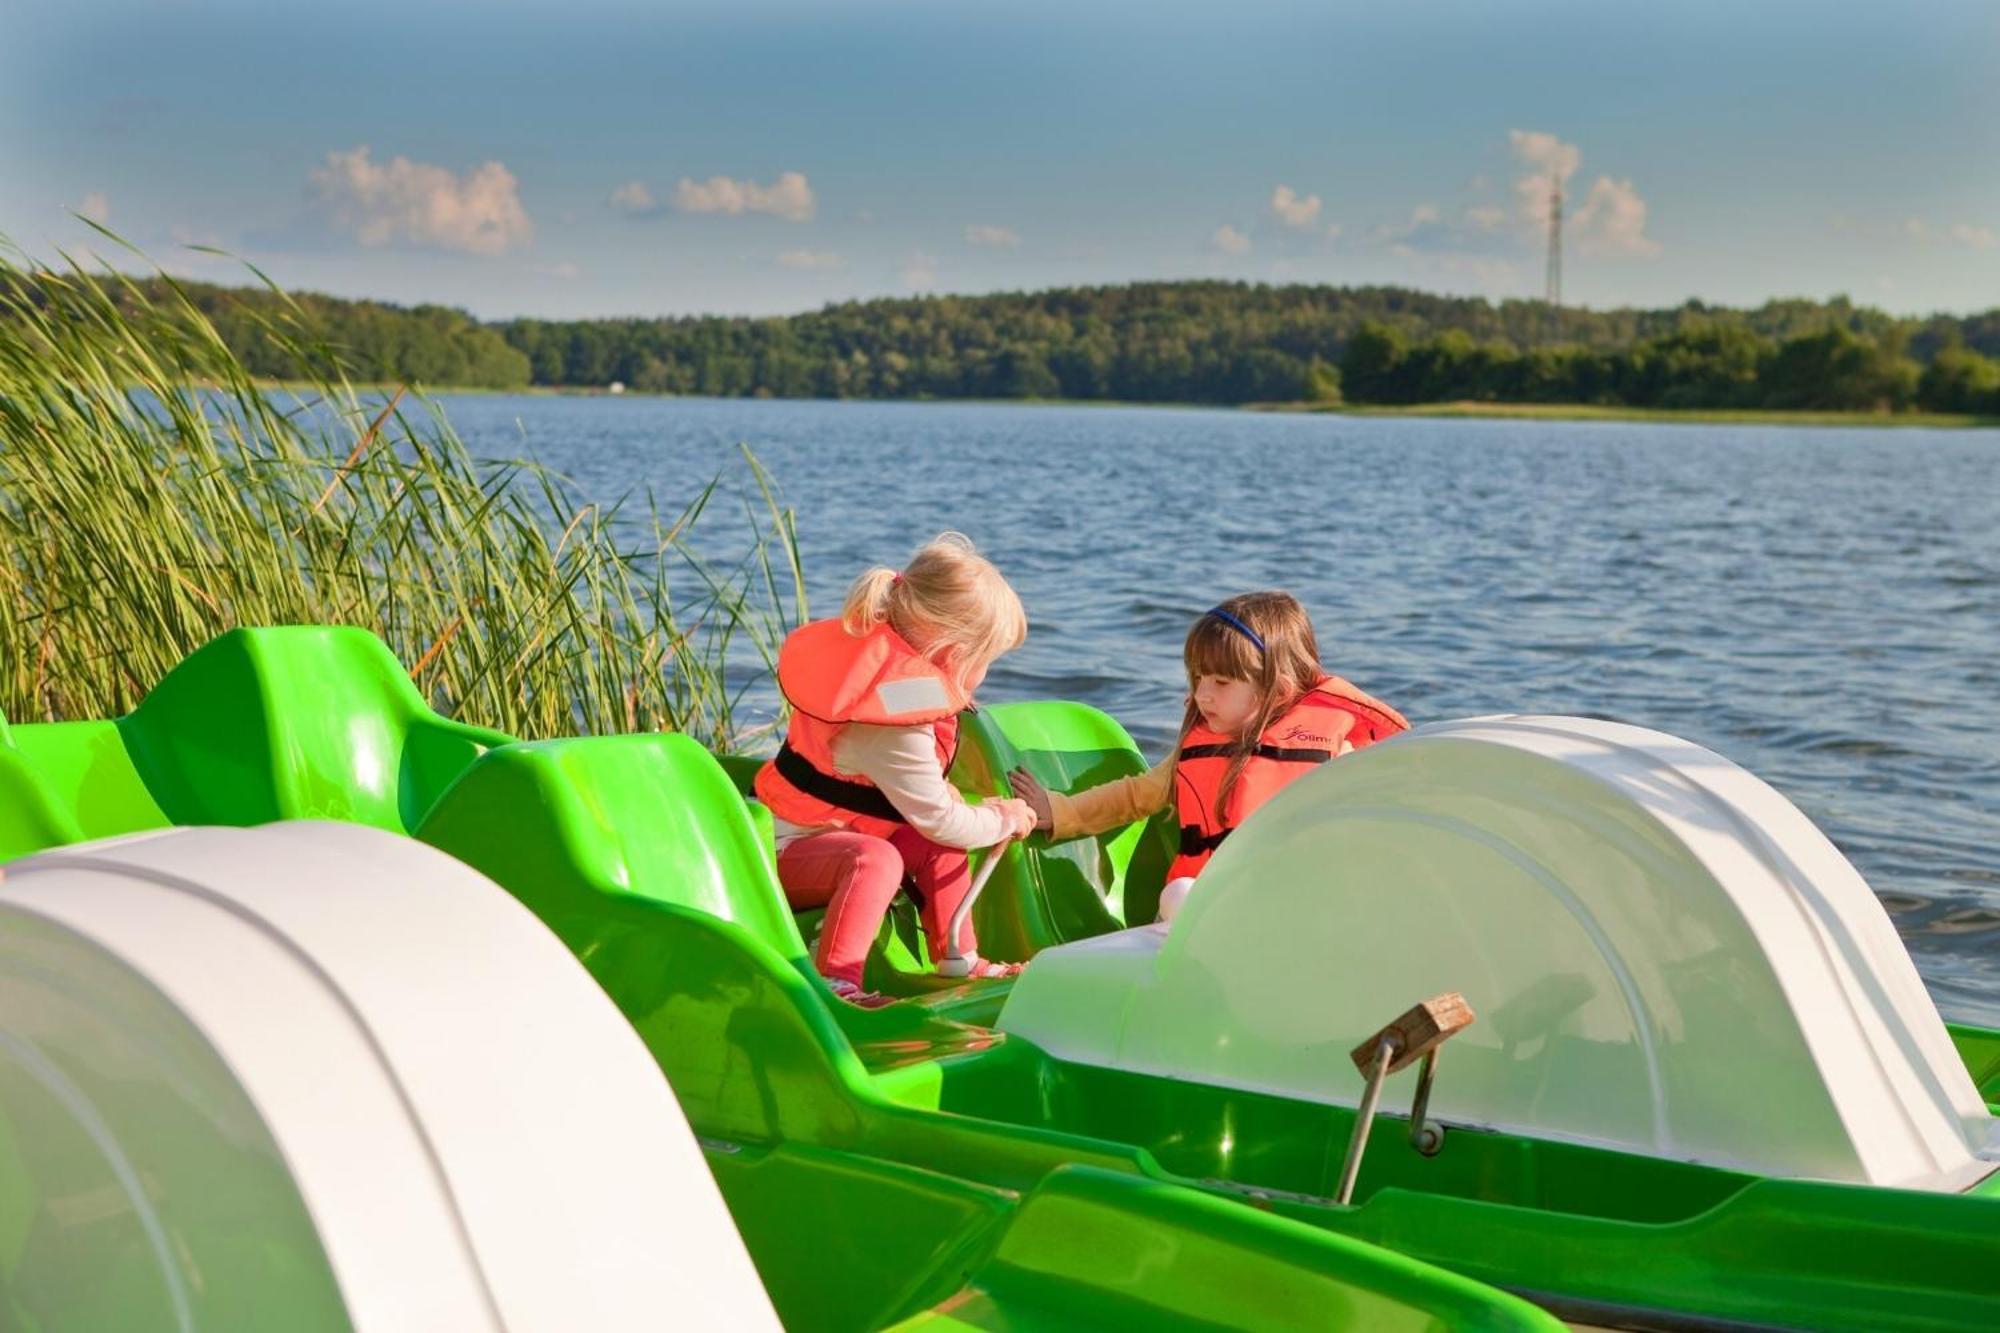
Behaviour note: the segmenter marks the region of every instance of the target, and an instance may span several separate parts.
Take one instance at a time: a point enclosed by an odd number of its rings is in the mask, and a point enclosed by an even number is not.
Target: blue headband
[[[1208,611],[1204,615],[1216,618],[1234,629],[1245,637],[1261,651],[1268,651],[1264,642],[1260,636],[1239,618],[1219,606]]]

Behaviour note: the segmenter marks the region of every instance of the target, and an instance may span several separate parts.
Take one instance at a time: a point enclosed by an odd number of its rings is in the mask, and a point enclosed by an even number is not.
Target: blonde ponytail
[[[855,580],[843,605],[842,624],[848,634],[860,636],[885,623],[918,651],[950,669],[963,683],[1026,639],[1026,616],[1017,595],[1001,574],[962,533],[945,532],[919,548],[901,573],[884,567],[872,567]]]
[[[847,595],[841,617],[844,628],[848,634],[859,637],[890,620],[890,600],[900,575],[892,569],[878,565],[866,571],[855,580]]]

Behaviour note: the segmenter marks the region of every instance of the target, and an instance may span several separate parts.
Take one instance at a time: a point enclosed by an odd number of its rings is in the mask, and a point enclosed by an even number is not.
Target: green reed
[[[601,507],[534,463],[473,459],[436,405],[403,390],[364,397],[289,300],[258,324],[297,367],[282,393],[257,383],[178,287],[67,267],[53,270],[0,250],[0,714],[19,722],[112,716],[128,710],[176,661],[233,625],[352,624],[378,633],[405,664],[423,694],[444,713],[526,737],[676,728],[720,750],[755,739],[737,720],[743,692],[772,661],[783,632],[806,613],[793,520],[753,455],[733,560],[719,564],[696,548],[695,527],[721,508],[719,478],[678,511],[663,514],[644,496]]]

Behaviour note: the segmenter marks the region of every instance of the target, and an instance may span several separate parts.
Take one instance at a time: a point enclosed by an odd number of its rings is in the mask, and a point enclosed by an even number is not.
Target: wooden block
[[[1445,1040],[1474,1021],[1474,1015],[1461,993],[1451,992],[1433,998],[1413,1007],[1353,1049],[1351,1059],[1365,1078],[1371,1073],[1379,1046],[1386,1038],[1395,1044],[1388,1072],[1395,1073],[1421,1058]]]

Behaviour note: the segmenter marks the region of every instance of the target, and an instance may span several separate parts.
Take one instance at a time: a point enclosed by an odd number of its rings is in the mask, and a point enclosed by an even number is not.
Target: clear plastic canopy
[[[1362,1090],[1348,1050],[1411,1004],[1444,991],[1462,991],[1479,1018],[1443,1051],[1431,1114],[1441,1120],[1776,1174],[1954,1191],[1992,1171],[2000,1139],[1891,923],[1860,875],[1791,803],[1743,769],[1692,743],[1630,726],[1572,718],[1509,716],[1436,724],[1329,764],[1285,790],[1225,842],[1173,922],[1044,951],[1017,983],[999,1023],[1061,1058],[1352,1106]],[[1392,1077],[1387,1104],[1407,1103],[1413,1071]]]

